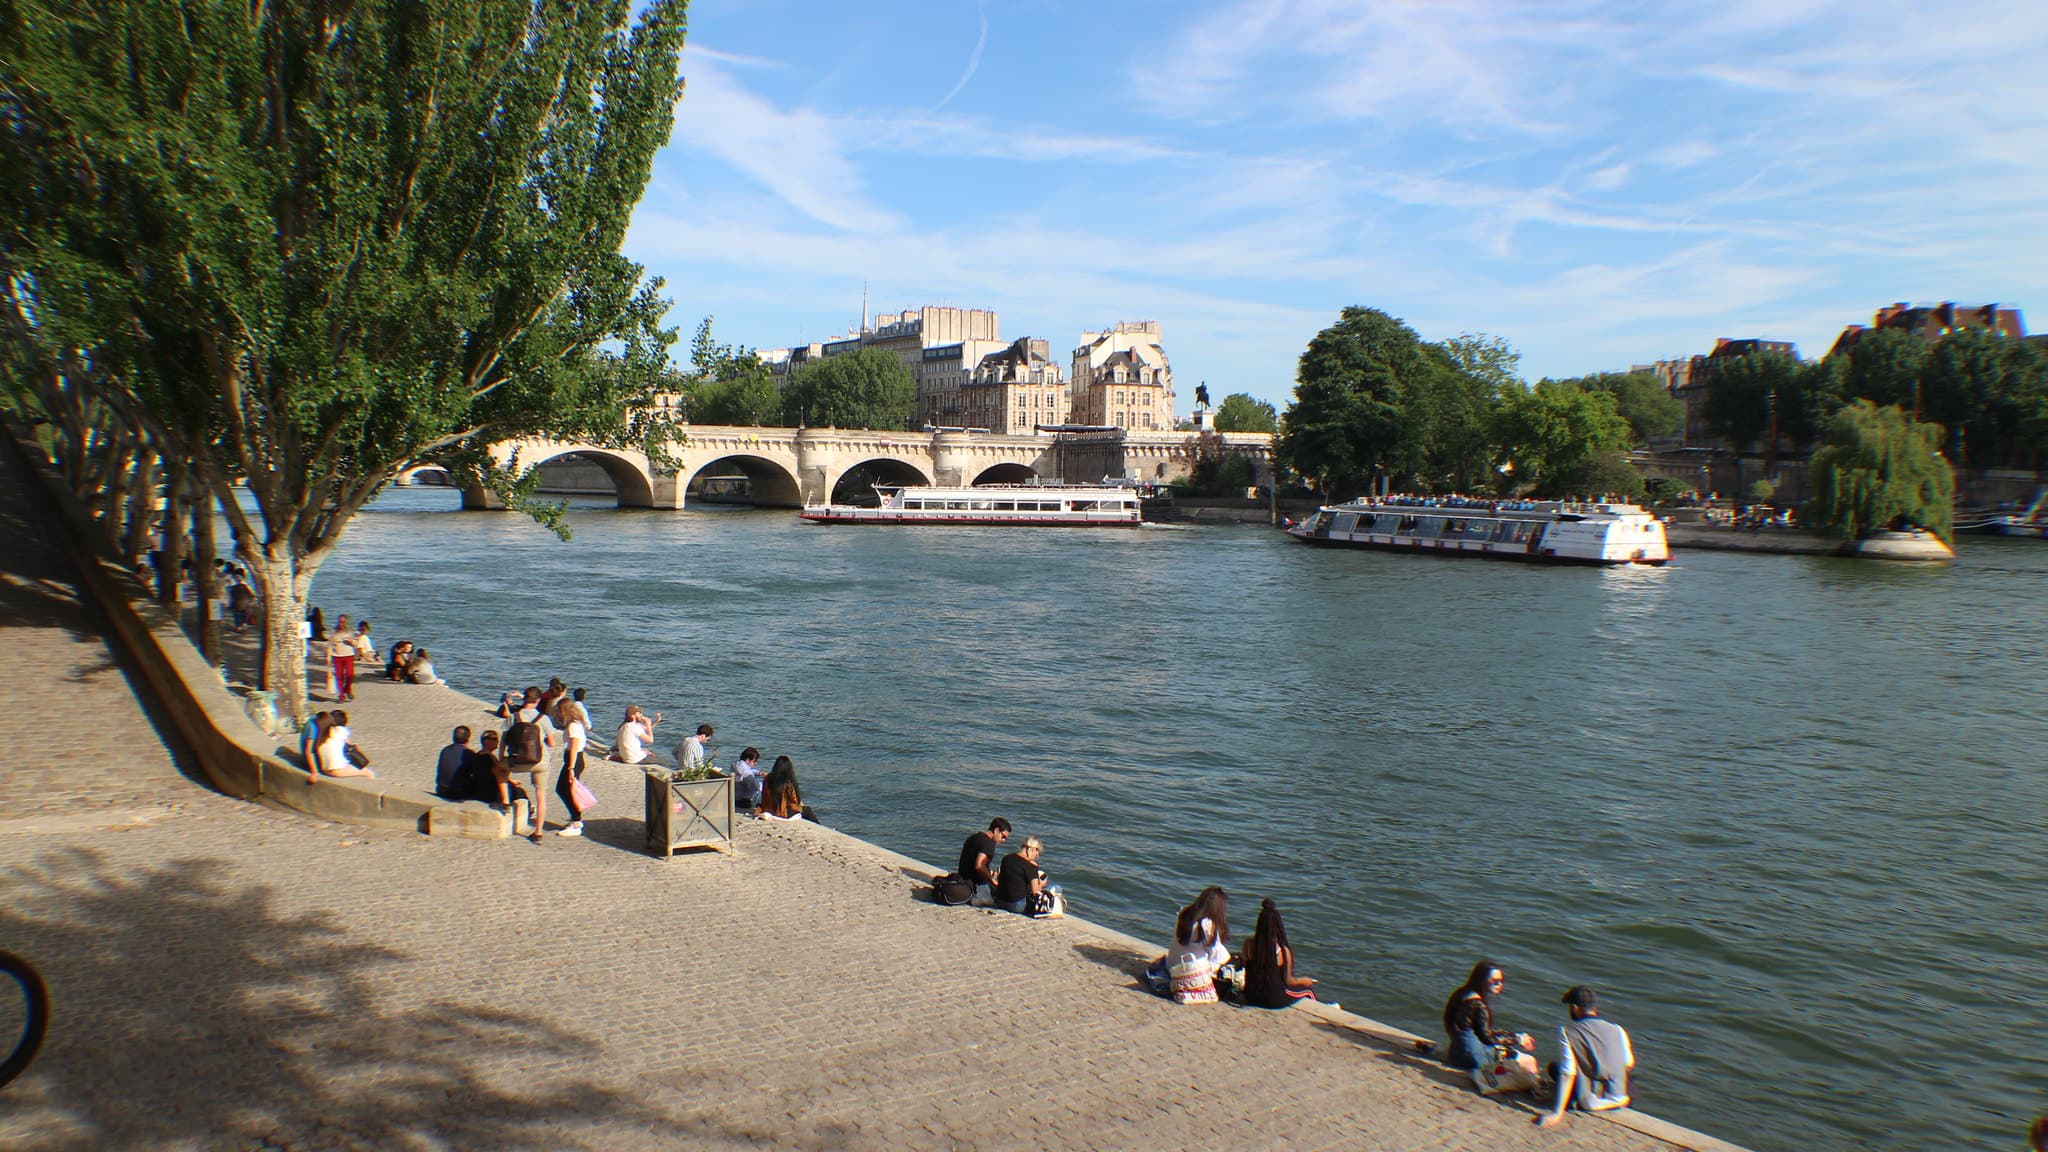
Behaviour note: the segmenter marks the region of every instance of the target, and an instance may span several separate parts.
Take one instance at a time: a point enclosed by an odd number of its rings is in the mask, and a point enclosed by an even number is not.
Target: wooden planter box
[[[671,782],[666,768],[643,769],[645,776],[647,851],[667,859],[679,848],[711,847],[727,853],[734,852],[735,797],[732,777],[720,775],[692,782]]]

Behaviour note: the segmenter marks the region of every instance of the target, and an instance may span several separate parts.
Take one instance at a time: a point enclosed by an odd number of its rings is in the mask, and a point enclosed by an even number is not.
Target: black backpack
[[[544,745],[538,710],[534,721],[528,722],[516,718],[507,735],[505,743],[508,751],[508,759],[518,764],[538,764],[544,760]]]
[[[948,875],[936,878],[933,882],[933,898],[935,902],[949,906],[959,906],[966,905],[972,900],[975,888],[974,881],[958,875]]]

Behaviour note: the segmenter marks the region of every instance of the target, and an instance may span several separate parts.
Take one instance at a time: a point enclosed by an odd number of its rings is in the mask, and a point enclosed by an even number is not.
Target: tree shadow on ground
[[[397,1009],[379,1001],[377,972],[410,957],[381,945],[353,939],[330,915],[284,912],[267,886],[230,884],[223,861],[187,859],[140,871],[120,868],[88,849],[50,854],[0,876],[0,940],[38,965],[52,989],[53,1023],[39,1062],[0,1099],[0,1143],[56,1150],[307,1144],[386,1148],[425,1147],[555,1151],[593,1125],[680,1129],[641,1101],[578,1074],[599,1053],[593,1041],[512,1008],[512,987],[480,954],[469,967],[428,971],[435,998]]]

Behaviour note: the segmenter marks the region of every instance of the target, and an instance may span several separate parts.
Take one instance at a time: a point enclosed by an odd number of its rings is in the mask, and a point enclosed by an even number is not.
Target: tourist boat
[[[1954,531],[1958,533],[1996,535],[2016,538],[2035,539],[2048,539],[2048,521],[2019,515],[2003,515],[1990,517],[1979,521],[1954,525]]]
[[[875,485],[881,503],[876,507],[836,504],[806,505],[799,514],[807,522],[840,524],[975,524],[1009,526],[1134,527],[1141,523],[1141,496],[1135,488],[1103,485],[1026,484],[960,487]]]
[[[1469,499],[1388,496],[1323,507],[1288,532],[1308,544],[1424,552],[1435,555],[1468,555],[1563,563],[1664,565],[1670,557],[1663,522],[1634,504],[1543,501],[1489,501]]]

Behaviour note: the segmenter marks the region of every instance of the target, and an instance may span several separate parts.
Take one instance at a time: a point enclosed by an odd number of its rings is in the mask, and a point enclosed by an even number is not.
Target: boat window
[[[1494,523],[1490,539],[1496,542],[1505,542],[1515,540],[1515,533],[1516,521],[1499,521]]]
[[[1440,535],[1444,522],[1442,517],[1425,517],[1420,520],[1415,535],[1421,538],[1434,538]]]
[[[968,506],[968,501],[962,500],[949,500],[945,501],[945,510],[967,510]]]
[[[1072,500],[1069,506],[1071,511],[1081,512],[1094,511],[1097,505],[1095,501],[1089,500]]]
[[[921,499],[908,499],[903,502],[903,508],[907,510],[922,510],[925,506],[925,502]]]
[[[994,510],[1001,511],[1016,511],[1017,505],[1014,500],[994,501]]]
[[[971,502],[972,510],[983,511],[988,511],[992,509],[992,501],[984,499],[976,499]]]
[[[1401,517],[1396,514],[1382,513],[1375,516],[1372,531],[1378,534],[1389,535],[1396,534],[1401,528]]]
[[[1331,532],[1349,534],[1355,532],[1359,518],[1356,513],[1340,513],[1335,518],[1331,528]]]
[[[1398,532],[1402,534],[1412,534],[1416,531],[1420,521],[1418,517],[1412,516],[1401,516],[1398,523]]]

